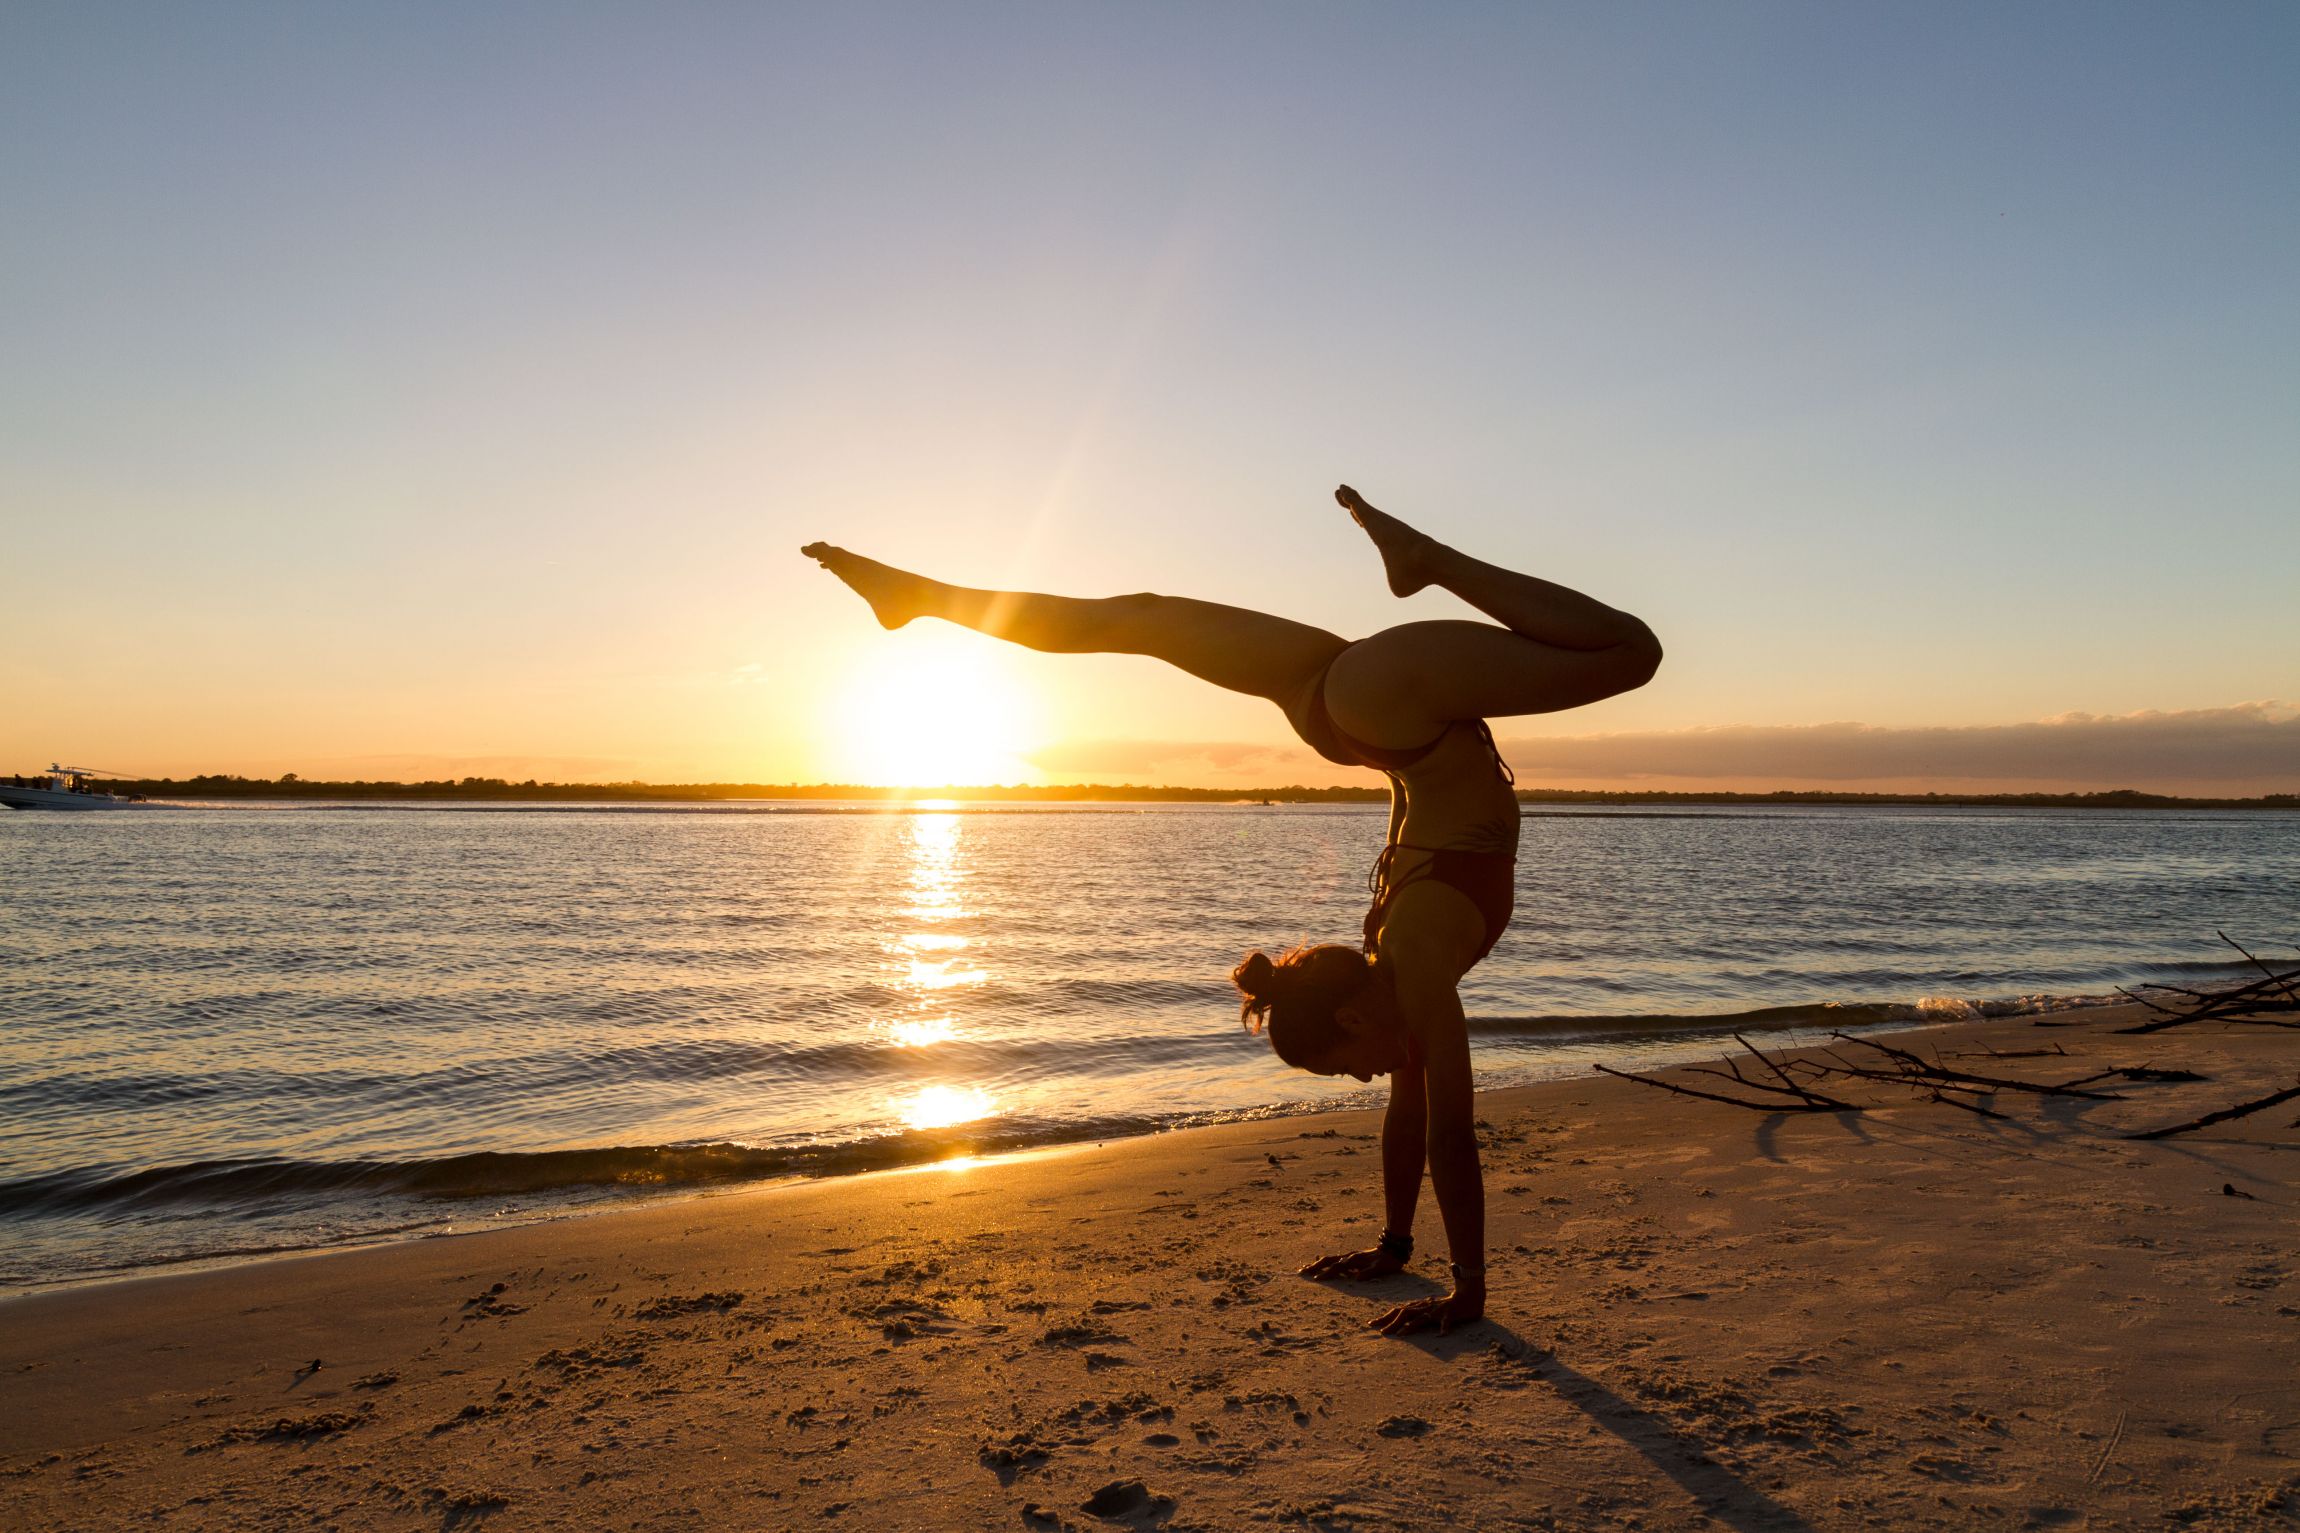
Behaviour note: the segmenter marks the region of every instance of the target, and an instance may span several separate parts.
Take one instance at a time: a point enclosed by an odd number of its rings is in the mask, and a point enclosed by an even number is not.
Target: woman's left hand
[[[1483,1317],[1483,1296],[1466,1294],[1457,1289],[1452,1295],[1414,1300],[1394,1306],[1368,1322],[1368,1328],[1386,1336],[1400,1337],[1435,1328],[1442,1336],[1456,1324],[1466,1325]]]

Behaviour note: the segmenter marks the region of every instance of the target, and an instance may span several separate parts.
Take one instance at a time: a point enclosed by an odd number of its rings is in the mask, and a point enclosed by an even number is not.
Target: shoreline
[[[407,1214],[433,1209],[435,1215],[332,1239],[160,1256],[121,1266],[0,1284],[0,1306],[16,1298],[187,1271],[206,1271],[526,1227],[693,1199],[923,1170],[954,1160],[981,1162],[1165,1137],[1206,1128],[1377,1110],[1380,1087],[1326,1100],[1289,1099],[1255,1106],[1084,1121],[1013,1133],[996,1118],[942,1128],[787,1146],[755,1146],[734,1141],[581,1146],[535,1151],[485,1151],[391,1162],[246,1162],[244,1172],[270,1196],[351,1186],[396,1170],[406,1186],[377,1188],[376,1196],[408,1199]],[[1670,1067],[1725,1045],[1736,1032],[1753,1034],[1766,1048],[1811,1048],[1830,1030],[1882,1036],[2078,1013],[2110,1003],[2095,995],[2017,997],[1983,1002],[1834,1003],[1764,1007],[1734,1013],[1470,1019],[1473,1040],[1507,1044],[1542,1037],[1562,1051],[1619,1050],[1613,1062],[1638,1071]],[[213,1193],[226,1162],[205,1161],[183,1166],[144,1167],[109,1179],[134,1188],[119,1199],[127,1207],[165,1201],[168,1179],[192,1184],[184,1202],[209,1205],[220,1218],[261,1203],[261,1197],[226,1204]],[[1480,1092],[1520,1090],[1589,1078],[1591,1062],[1561,1058],[1545,1066],[1522,1057],[1480,1071],[1506,1078]],[[50,1193],[92,1214],[106,1207],[102,1183]],[[528,1209],[501,1208],[494,1216],[458,1214],[454,1206],[523,1197],[542,1200]],[[602,1160],[626,1162],[622,1182],[601,1175]],[[309,1190],[284,1185],[299,1166],[314,1179]],[[554,1181],[548,1166],[561,1160],[581,1169]],[[17,1218],[56,1218],[12,1202]],[[455,1171],[466,1164],[486,1168],[492,1179]]]
[[[1369,1238],[1381,1218],[1372,1111],[1226,1125],[996,1161],[730,1191],[518,1227],[16,1296],[0,1339],[0,1504],[20,1526],[359,1526],[751,1525],[862,1518],[888,1526],[1471,1526],[1828,1527],[2274,1526],[2300,1517],[2300,1429],[2288,1407],[2300,1352],[2289,1108],[2165,1142],[2119,1138],[2286,1083],[2292,1046],[2280,1029],[2203,1024],[2140,1038],[2113,1034],[2130,1007],[1921,1030],[1921,1046],[2022,1056],[1987,1068],[2040,1081],[2141,1064],[2188,1069],[2206,1080],[2129,1086],[2112,1104],[1999,1094],[1994,1121],[1885,1091],[1858,1114],[1766,1115],[1589,1076],[1480,1093],[1495,1298],[1487,1320],[1447,1337],[1388,1342],[1359,1329],[1381,1303],[1434,1290],[1444,1247],[1427,1197],[1411,1271],[1373,1284],[1310,1285],[1285,1274],[1322,1248]]]

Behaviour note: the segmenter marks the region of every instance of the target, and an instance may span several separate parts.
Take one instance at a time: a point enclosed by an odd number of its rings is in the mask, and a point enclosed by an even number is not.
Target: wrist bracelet
[[[1414,1249],[1414,1238],[1411,1233],[1395,1233],[1384,1231],[1378,1242],[1378,1249],[1401,1261],[1410,1260]]]

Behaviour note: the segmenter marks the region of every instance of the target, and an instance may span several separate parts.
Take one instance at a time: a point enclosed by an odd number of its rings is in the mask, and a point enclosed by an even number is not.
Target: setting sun
[[[1021,755],[1033,746],[1031,699],[997,652],[959,635],[919,634],[912,641],[859,657],[836,706],[829,752],[842,780],[890,786],[978,785],[1026,780],[1036,776]]]

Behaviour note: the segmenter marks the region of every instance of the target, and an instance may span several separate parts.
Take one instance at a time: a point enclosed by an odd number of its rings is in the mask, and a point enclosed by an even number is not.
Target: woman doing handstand
[[[1392,1078],[1382,1140],[1386,1230],[1375,1248],[1325,1257],[1301,1269],[1310,1278],[1376,1278],[1404,1267],[1425,1164],[1436,1195],[1452,1255],[1453,1292],[1392,1307],[1370,1323],[1392,1336],[1479,1319],[1485,1306],[1484,1212],[1469,1043],[1457,982],[1497,941],[1510,917],[1520,809],[1485,719],[1576,708],[1644,685],[1663,655],[1647,624],[1576,591],[1467,557],[1374,508],[1345,484],[1335,496],[1372,539],[1399,598],[1436,584],[1494,620],[1403,623],[1352,643],[1324,630],[1245,609],[1149,593],[1089,599],[952,587],[818,542],[803,549],[862,596],[889,630],[930,615],[1041,651],[1153,655],[1217,686],[1265,698],[1281,708],[1297,734],[1326,760],[1384,771],[1393,791],[1387,842],[1374,868],[1362,950],[1333,943],[1247,957],[1233,972],[1250,1026],[1259,1022],[1286,1063],[1318,1074]]]

